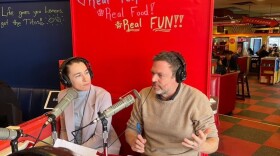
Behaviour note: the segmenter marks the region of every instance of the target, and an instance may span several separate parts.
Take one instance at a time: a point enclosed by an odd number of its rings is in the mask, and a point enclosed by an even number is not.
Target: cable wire
[[[43,130],[43,129],[47,126],[43,125],[38,136],[35,141],[33,147],[32,145],[32,149],[37,143],[40,139],[39,139],[41,135]]]

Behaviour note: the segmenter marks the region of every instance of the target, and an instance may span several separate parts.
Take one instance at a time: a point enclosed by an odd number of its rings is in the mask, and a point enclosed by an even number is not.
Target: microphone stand
[[[22,130],[15,130],[17,131],[17,135],[16,138],[10,141],[10,145],[12,150],[12,154],[13,153],[18,151],[18,139],[21,135],[22,137]]]
[[[107,122],[106,118],[102,118],[104,119],[101,118],[103,132],[103,154],[104,156],[108,156],[108,141],[107,143],[108,135],[108,131],[107,127],[108,121]],[[99,117],[103,114],[100,112],[98,112]]]
[[[52,118],[51,124],[52,134],[53,144],[54,144],[58,137],[57,133],[56,124],[56,119],[55,115],[51,114],[47,114],[48,117]]]

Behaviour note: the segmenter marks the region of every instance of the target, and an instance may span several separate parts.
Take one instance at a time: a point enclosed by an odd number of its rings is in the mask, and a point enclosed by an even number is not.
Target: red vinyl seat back
[[[237,58],[237,62],[240,72],[240,73],[247,74],[248,72],[248,57],[239,57]]]

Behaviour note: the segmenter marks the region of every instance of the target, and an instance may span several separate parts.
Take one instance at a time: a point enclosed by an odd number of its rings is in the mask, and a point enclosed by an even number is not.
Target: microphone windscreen
[[[12,140],[16,138],[17,136],[17,131],[12,129],[2,128],[0,128],[0,140]]]

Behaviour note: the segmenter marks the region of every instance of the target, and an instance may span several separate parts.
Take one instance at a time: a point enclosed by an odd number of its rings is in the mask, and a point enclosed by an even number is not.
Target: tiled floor
[[[257,77],[256,76],[253,76],[249,77],[249,85],[250,90],[251,98],[247,98],[244,100],[237,100],[236,103],[236,107],[234,111],[233,112],[233,116],[236,117],[248,119],[276,125],[280,125],[280,83],[277,83],[273,85],[261,84],[258,81]]]
[[[244,100],[237,100],[235,109],[233,112],[232,116],[220,115],[220,124],[219,128],[220,143],[218,151],[210,156],[276,156],[280,156],[280,83],[274,84],[275,85],[260,84],[256,76],[251,76],[249,79],[251,98],[247,98]]]

